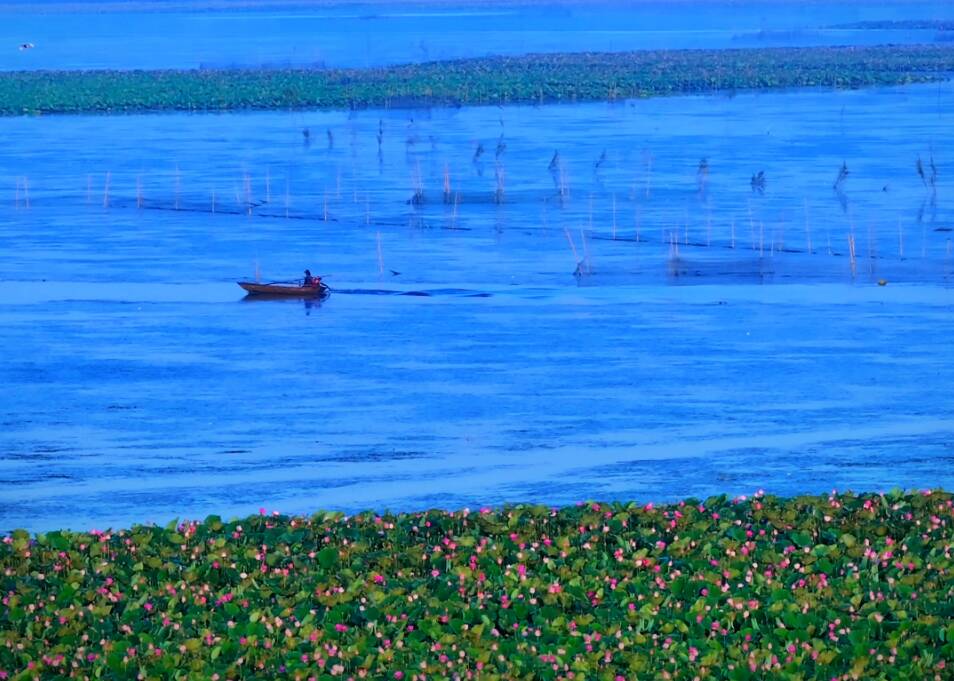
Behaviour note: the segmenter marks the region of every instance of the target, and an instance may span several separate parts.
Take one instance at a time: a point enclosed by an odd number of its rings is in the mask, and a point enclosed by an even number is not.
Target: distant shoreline
[[[613,53],[564,53],[466,59],[367,69],[308,69],[29,71],[0,73],[0,115],[75,113],[128,113],[164,111],[403,108],[625,100],[636,98],[729,91],[816,87],[855,88],[945,80],[954,70],[954,48],[928,45],[821,48],[772,48],[717,50],[665,50]]]
[[[496,8],[538,6],[587,6],[656,5],[663,4],[661,0],[382,0],[114,0],[95,0],[91,2],[78,2],[58,1],[46,3],[28,2],[14,2],[0,5],[0,14],[19,13],[27,14],[48,13],[87,13],[221,11],[350,7],[358,8],[379,7],[453,7]],[[819,4],[828,0],[666,0],[666,4],[766,5]],[[883,0],[882,4],[893,5],[924,4],[923,0]],[[848,5],[854,0],[845,0]]]

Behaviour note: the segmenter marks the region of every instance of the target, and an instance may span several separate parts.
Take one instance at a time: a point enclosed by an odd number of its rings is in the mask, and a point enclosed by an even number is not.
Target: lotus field
[[[954,655],[954,496],[943,491],[907,494],[835,494],[819,497],[688,500],[667,506],[588,503],[561,509],[533,506],[391,515],[320,513],[309,518],[267,514],[226,522],[213,515],[204,521],[89,532],[12,533],[0,543],[2,606],[0,613],[0,678],[363,679],[699,679],[949,679]]]
[[[126,112],[165,110],[200,110],[385,107],[596,101],[729,90],[825,86],[842,87],[885,86],[939,80],[954,70],[954,48],[925,45],[899,46],[717,50],[664,50],[621,53],[572,53],[480,58],[370,69],[299,69],[112,71],[25,71],[0,73],[0,115],[17,115],[33,113]]]

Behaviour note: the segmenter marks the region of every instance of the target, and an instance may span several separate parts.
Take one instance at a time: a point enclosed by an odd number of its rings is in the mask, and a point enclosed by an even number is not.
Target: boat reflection
[[[244,303],[257,303],[266,302],[274,304],[299,304],[303,306],[306,315],[309,315],[313,309],[320,308],[323,303],[330,297],[328,296],[320,296],[303,298],[268,296],[249,294],[240,299],[239,302]]]

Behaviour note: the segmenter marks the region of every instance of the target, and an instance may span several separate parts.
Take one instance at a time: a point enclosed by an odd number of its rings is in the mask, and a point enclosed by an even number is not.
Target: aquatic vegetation
[[[862,47],[652,51],[620,53],[573,53],[480,58],[369,69],[345,69],[109,71],[49,71],[0,73],[0,114],[208,110],[313,108],[414,107],[608,100],[729,90],[817,86],[851,88],[931,81],[946,78],[954,69],[954,48],[930,45]]]
[[[879,30],[954,30],[954,21],[936,20],[871,20],[838,24],[828,27],[836,29]]]
[[[63,676],[165,678],[237,678],[540,679],[596,678],[749,679],[755,675],[807,679],[946,679],[954,657],[952,556],[954,496],[936,491],[815,497],[687,500],[673,505],[588,503],[558,510],[535,506],[390,515],[321,513],[306,518],[267,514],[226,522],[213,515],[203,521],[88,532],[11,533],[0,542],[0,679],[27,679]]]

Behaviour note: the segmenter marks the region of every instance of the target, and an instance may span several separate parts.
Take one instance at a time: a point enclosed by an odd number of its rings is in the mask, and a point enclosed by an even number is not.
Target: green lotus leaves
[[[225,521],[220,518],[103,532],[12,533],[0,543],[0,678],[89,678],[301,679],[378,678],[569,679],[693,678],[870,679],[948,678],[954,653],[952,556],[954,497],[942,491],[907,494],[895,491],[886,496],[843,494],[820,497],[689,500],[666,506],[590,503],[562,509],[533,506],[391,515],[320,513],[307,518],[272,515]]]
[[[44,71],[0,73],[0,115],[95,112],[134,112],[164,110],[200,111],[204,110],[447,106],[566,101],[598,101],[727,90],[803,87],[857,88],[932,81],[947,78],[954,69],[954,48],[941,45],[889,45],[860,47],[773,48],[728,50],[663,50],[622,53],[572,53],[480,58],[369,69],[281,69],[126,71]]]

